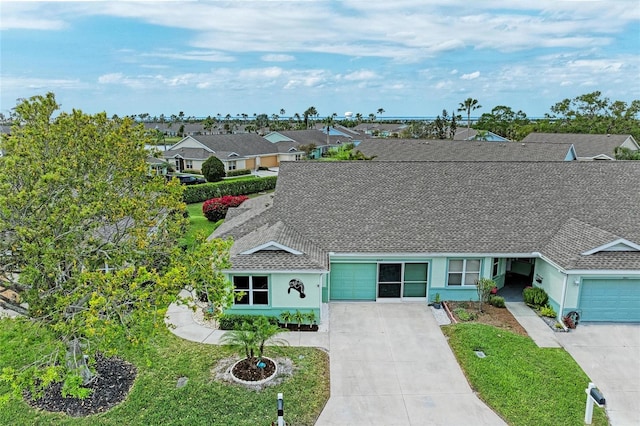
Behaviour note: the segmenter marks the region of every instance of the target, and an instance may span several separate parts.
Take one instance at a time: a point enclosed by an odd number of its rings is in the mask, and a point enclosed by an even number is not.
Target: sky
[[[478,116],[501,104],[532,117],[542,117],[557,102],[595,91],[612,100],[630,101],[640,98],[640,0],[592,1],[396,0],[288,1],[53,1],[41,2],[0,0],[0,113],[8,115],[18,99],[54,92],[62,110],[78,109],[91,114],[103,111],[120,116],[147,113],[153,116],[179,114],[195,117],[262,114],[292,116],[314,106],[320,117],[349,112],[386,117],[430,117],[455,109],[468,97],[479,100]]]

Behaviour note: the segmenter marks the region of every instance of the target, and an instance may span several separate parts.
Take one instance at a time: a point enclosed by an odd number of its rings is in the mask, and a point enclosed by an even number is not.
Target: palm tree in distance
[[[470,117],[471,111],[476,110],[482,107],[482,106],[478,104],[478,99],[467,98],[463,103],[459,103],[459,107],[457,111],[462,112],[467,112],[467,125],[468,135],[470,128]]]
[[[379,108],[377,111],[377,114],[381,116],[385,111],[383,108]]]

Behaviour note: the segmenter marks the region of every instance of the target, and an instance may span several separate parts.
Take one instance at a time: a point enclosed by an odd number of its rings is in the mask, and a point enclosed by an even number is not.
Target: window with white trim
[[[193,160],[185,160],[185,168],[188,169],[193,169]]]
[[[494,258],[493,261],[492,273],[492,277],[494,277],[498,276],[499,270],[500,259],[498,258]]]
[[[245,294],[240,298],[235,297],[234,304],[237,305],[268,305],[269,301],[268,286],[268,276],[233,276],[234,289],[234,293],[236,296],[241,293]]]
[[[237,166],[237,162],[235,161],[229,161],[227,162],[228,166],[228,170],[236,170]]]
[[[480,277],[481,261],[480,259],[450,259],[448,265],[448,273],[447,286],[475,286]]]

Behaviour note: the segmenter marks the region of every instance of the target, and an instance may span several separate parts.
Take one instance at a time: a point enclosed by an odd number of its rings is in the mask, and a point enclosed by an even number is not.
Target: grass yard
[[[267,425],[276,420],[276,403],[278,391],[283,393],[288,424],[303,425],[313,425],[329,397],[329,374],[328,355],[320,350],[309,348],[288,347],[266,350],[266,356],[283,354],[291,358],[296,368],[295,374],[282,383],[259,392],[248,390],[239,386],[213,380],[212,370],[218,361],[235,353],[226,348],[185,341],[173,335],[163,327],[145,346],[123,352],[121,357],[135,364],[138,370],[138,376],[127,399],[121,404],[102,414],[80,418],[34,410],[20,399],[12,399],[0,406],[0,425],[32,425],[36,424],[79,425],[229,425]],[[17,359],[34,358],[34,340],[46,345],[51,338],[44,331],[33,337],[33,326],[28,333],[26,323],[6,319],[0,321],[0,366],[16,365]],[[176,381],[181,375],[190,379],[185,387],[176,389]],[[0,397],[8,391],[10,386],[0,381]]]
[[[222,220],[217,222],[211,222],[203,215],[202,208],[202,203],[187,204],[187,210],[189,214],[189,227],[181,242],[190,247],[195,243],[197,233],[203,233],[208,237],[222,222]]]
[[[443,331],[449,339],[449,343],[472,387],[480,397],[512,426],[547,425],[583,425],[586,397],[585,390],[590,379],[564,349],[548,348],[539,348],[530,338],[491,326],[482,324],[457,324],[443,327]],[[592,425],[609,425],[603,409],[595,407]],[[480,349],[486,354],[486,358],[478,358],[473,351]]]

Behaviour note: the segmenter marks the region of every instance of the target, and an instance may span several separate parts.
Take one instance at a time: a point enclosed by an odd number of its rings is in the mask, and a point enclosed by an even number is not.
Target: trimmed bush
[[[501,296],[497,296],[493,295],[495,296],[491,296],[489,300],[489,304],[499,308],[505,308],[505,301],[503,297]]]
[[[548,296],[545,290],[541,288],[537,287],[528,287],[523,290],[523,299],[526,304],[531,305],[536,307],[545,306],[548,301]]]
[[[186,169],[182,171],[182,173],[189,174],[195,174],[200,175],[203,173],[199,170],[195,169]]]
[[[224,165],[221,160],[214,156],[210,156],[202,165],[202,172],[205,178],[209,182],[216,182],[221,180],[225,175],[225,170]]]
[[[184,190],[183,196],[184,202],[188,204],[202,202],[212,198],[219,197],[226,195],[246,195],[275,189],[277,178],[275,175],[268,177],[256,177],[252,179],[235,180],[187,186]]]
[[[219,325],[220,329],[225,330],[234,330],[239,328],[244,322],[253,323],[259,318],[263,316],[259,315],[251,315],[229,314],[222,314],[219,319]],[[278,325],[278,318],[269,316],[267,318],[270,324]]]
[[[251,170],[247,169],[240,169],[238,170],[232,170],[227,172],[226,175],[228,177],[240,176],[245,175],[249,175],[251,174]]]
[[[215,222],[224,219],[229,208],[238,206],[248,199],[248,197],[244,195],[235,196],[229,195],[211,199],[204,202],[202,208],[204,216],[210,221]]]

